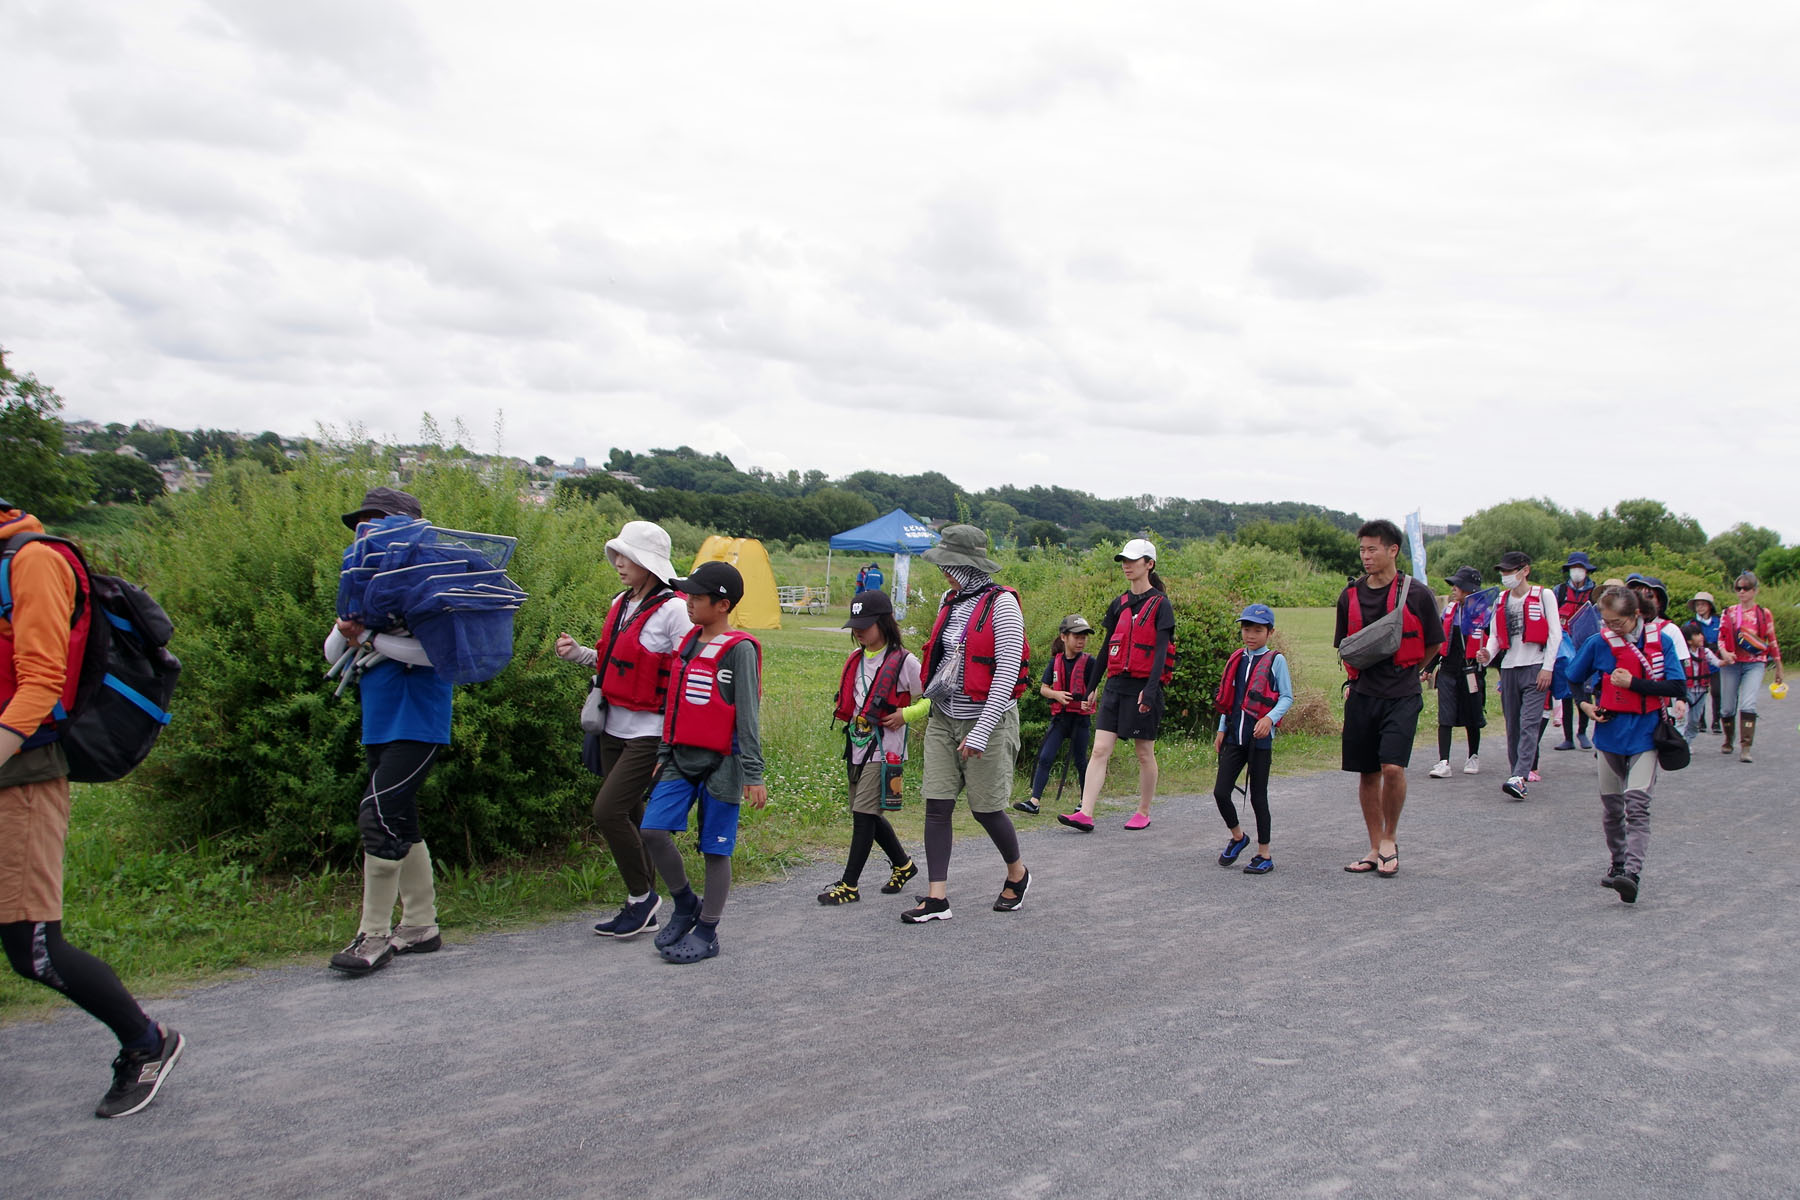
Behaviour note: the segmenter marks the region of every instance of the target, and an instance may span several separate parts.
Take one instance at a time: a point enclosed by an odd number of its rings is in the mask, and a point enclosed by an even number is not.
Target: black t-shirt
[[[1431,588],[1415,579],[1407,594],[1407,605],[1423,627],[1426,660],[1417,666],[1402,668],[1387,660],[1361,670],[1350,686],[1352,691],[1369,697],[1388,699],[1420,694],[1422,687],[1419,674],[1443,644],[1442,622]],[[1343,590],[1337,603],[1334,648],[1348,635],[1348,601],[1354,591],[1361,606],[1362,622],[1364,628],[1386,615],[1390,586],[1373,589],[1360,579],[1354,586]]]

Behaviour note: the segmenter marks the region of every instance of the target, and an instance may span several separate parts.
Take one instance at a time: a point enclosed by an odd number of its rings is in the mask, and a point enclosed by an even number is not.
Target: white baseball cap
[[[1137,538],[1128,541],[1115,556],[1115,561],[1123,562],[1129,560],[1146,559],[1157,560],[1157,551],[1153,544],[1147,539]]]

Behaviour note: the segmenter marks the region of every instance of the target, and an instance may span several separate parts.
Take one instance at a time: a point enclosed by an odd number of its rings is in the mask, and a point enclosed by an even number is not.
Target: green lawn
[[[329,868],[298,876],[258,876],[208,843],[177,850],[149,850],[141,816],[119,788],[77,787],[67,855],[65,928],[70,941],[107,959],[135,991],[152,996],[239,969],[298,961],[318,963],[353,934],[361,874]],[[841,733],[829,719],[842,661],[850,646],[841,609],[830,615],[785,617],[785,629],[759,634],[767,650],[763,719],[770,808],[745,814],[736,870],[746,880],[766,879],[842,853],[847,842]],[[532,857],[477,869],[439,867],[440,919],[452,939],[580,912],[597,912],[617,904],[623,893],[606,847],[584,831],[574,831],[564,845],[545,848]],[[1276,744],[1277,773],[1335,768],[1342,703],[1328,609],[1291,609],[1278,612],[1278,644],[1290,656],[1302,705],[1314,709],[1304,731],[1284,734]],[[1210,793],[1216,765],[1210,739],[1168,739],[1158,744],[1161,793]],[[0,976],[0,1017],[46,1012],[58,1002],[51,993],[7,974]],[[1137,763],[1126,747],[1112,761],[1105,793],[1121,809],[1137,791]],[[917,799],[917,741],[908,771],[908,802],[895,824],[908,846],[921,846],[922,806]],[[1014,782],[1016,797],[1029,790],[1029,761]],[[960,811],[960,832],[978,837],[975,823]],[[1020,820],[1027,825],[1050,822],[1049,814]],[[813,868],[825,883],[829,868]]]

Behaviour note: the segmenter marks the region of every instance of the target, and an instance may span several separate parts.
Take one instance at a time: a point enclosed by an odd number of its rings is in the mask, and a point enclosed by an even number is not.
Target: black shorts
[[[1406,767],[1409,763],[1423,704],[1421,692],[1395,698],[1373,698],[1351,691],[1346,698],[1342,736],[1342,770],[1363,774],[1378,773],[1385,764]]]
[[[1156,740],[1165,708],[1161,690],[1149,713],[1138,712],[1138,700],[1149,680],[1120,675],[1109,677],[1098,707],[1096,727],[1100,732],[1111,732],[1120,738],[1132,740]]]

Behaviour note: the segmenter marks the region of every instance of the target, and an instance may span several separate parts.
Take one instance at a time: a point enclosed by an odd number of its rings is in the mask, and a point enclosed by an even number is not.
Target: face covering
[[[1574,584],[1578,586],[1584,583],[1587,577],[1587,570],[1578,566],[1570,570],[1569,575],[1570,581]]]
[[[1511,590],[1517,587],[1521,581],[1521,576],[1515,573],[1513,574],[1502,574],[1501,581],[1504,588]]]

